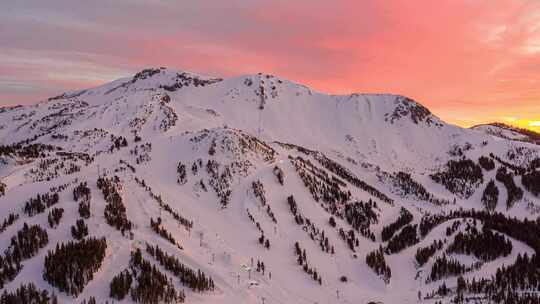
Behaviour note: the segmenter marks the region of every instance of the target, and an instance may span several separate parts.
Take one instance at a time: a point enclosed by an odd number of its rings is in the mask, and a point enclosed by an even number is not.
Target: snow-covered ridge
[[[11,293],[28,282],[56,296],[61,303],[91,301],[97,302],[278,303],[379,303],[450,302],[463,295],[487,304],[486,290],[500,290],[491,279],[498,269],[503,282],[516,279],[501,265],[532,268],[529,258],[540,248],[540,224],[535,220],[539,213],[540,146],[519,140],[515,132],[494,138],[490,131],[465,129],[445,123],[418,102],[404,96],[388,94],[327,95],[291,81],[263,73],[223,79],[157,67],[98,87],[63,94],[35,105],[0,109],[0,242],[0,288]],[[513,289],[528,292],[538,289],[529,285]],[[471,287],[473,279],[487,285]]]

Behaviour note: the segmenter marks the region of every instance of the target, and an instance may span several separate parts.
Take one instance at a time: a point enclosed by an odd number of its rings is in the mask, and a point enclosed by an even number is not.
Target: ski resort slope
[[[0,221],[13,212],[20,218],[0,233],[0,248],[9,249],[11,237],[26,224],[46,228],[49,241],[35,256],[23,261],[23,269],[2,289],[13,292],[22,284],[32,282],[39,288],[56,294],[61,303],[79,303],[94,296],[98,303],[132,303],[129,294],[121,301],[111,299],[109,287],[112,278],[130,266],[130,254],[139,247],[144,257],[170,278],[176,288],[185,292],[187,303],[417,303],[420,298],[437,289],[443,281],[455,289],[457,275],[426,284],[435,257],[441,257],[457,232],[468,232],[474,219],[460,218],[443,222],[414,244],[384,257],[393,274],[387,283],[366,264],[366,255],[389,243],[381,240],[382,228],[397,220],[402,206],[411,213],[415,225],[427,214],[448,214],[451,210],[470,209],[483,210],[482,193],[497,170],[483,171],[483,177],[469,197],[455,194],[429,176],[444,169],[448,161],[468,158],[475,161],[490,154],[517,165],[526,165],[539,155],[539,146],[447,124],[417,102],[403,96],[384,94],[327,95],[278,77],[262,74],[223,79],[160,68],[144,70],[135,75],[94,88],[63,94],[32,106],[0,109],[0,145],[7,146],[38,144],[53,146],[57,149],[29,156],[22,153],[0,154],[0,180],[5,186],[5,194],[0,197]],[[44,258],[59,243],[73,240],[71,228],[79,218],[78,205],[72,191],[80,182],[87,182],[91,195],[91,216],[85,220],[91,237],[106,237],[107,250],[99,269],[77,297],[60,290],[44,278]],[[216,289],[197,293],[187,287],[146,252],[146,244],[156,245],[191,269],[200,270],[213,279]],[[118,187],[128,218],[133,224],[131,238],[108,224],[104,214],[108,202],[95,182],[100,177],[119,177]],[[65,209],[59,225],[51,229],[47,216],[52,207],[35,216],[25,214],[25,201],[60,185],[66,185],[55,208]],[[322,197],[316,198],[308,186],[302,178],[303,169],[314,180],[320,180],[322,175],[337,178],[339,186],[350,198],[338,203],[338,214],[329,212],[330,203]],[[527,191],[513,207],[506,208],[506,187],[499,181],[495,181],[500,192],[496,211],[521,219],[536,219],[540,204],[538,197]],[[338,216],[347,203],[375,201],[376,220],[360,224],[374,234],[374,240],[359,233],[346,218]],[[519,240],[506,236],[513,243],[511,254],[485,263],[479,269],[463,274],[469,280],[495,275],[497,268],[514,262],[519,254],[533,255],[534,249]],[[392,182],[397,172],[406,172],[435,198],[448,203],[437,205],[404,190]],[[415,252],[437,240],[444,240],[444,246],[421,268],[415,261]],[[322,164],[326,158],[377,190],[371,193]],[[296,241],[306,252],[308,264],[321,276],[321,284],[302,269],[295,254]],[[162,218],[162,225],[180,245],[174,245],[151,229],[151,219]],[[156,197],[194,224],[189,230],[160,205]],[[313,225],[298,224],[287,201],[293,195],[298,212]],[[356,244],[350,248],[338,229],[355,231]],[[467,265],[479,261],[473,255],[449,254]],[[320,248],[321,231],[335,250],[333,254]],[[254,192],[256,181],[263,184],[265,203]],[[451,298],[434,297],[421,303],[450,302]],[[454,235],[447,235],[447,228],[462,221]],[[276,175],[276,166],[283,172],[283,186]],[[262,234],[269,242],[269,249],[258,241]],[[257,271],[257,261],[264,262],[265,272]],[[180,177],[180,165],[185,165],[185,178]],[[336,226],[329,225],[329,217],[335,217]]]

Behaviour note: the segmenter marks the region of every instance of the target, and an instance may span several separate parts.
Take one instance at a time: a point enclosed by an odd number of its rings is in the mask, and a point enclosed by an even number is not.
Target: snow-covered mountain
[[[470,128],[472,129],[482,131],[490,135],[508,139],[526,142],[540,144],[540,134],[536,132],[530,130],[518,128],[501,123],[491,123],[489,124],[485,124],[477,125]]]
[[[133,76],[90,89],[62,94],[35,105],[0,109],[0,248],[4,249],[0,263],[1,303],[17,303],[17,296],[45,298],[32,290],[41,290],[62,303],[98,302],[275,303],[448,303],[470,297],[478,302],[539,301],[534,298],[540,279],[535,251],[540,250],[540,198],[540,146],[479,128],[465,129],[445,123],[420,104],[404,96],[367,94],[328,95],[271,75],[261,74],[221,79],[162,68],[144,70]]]

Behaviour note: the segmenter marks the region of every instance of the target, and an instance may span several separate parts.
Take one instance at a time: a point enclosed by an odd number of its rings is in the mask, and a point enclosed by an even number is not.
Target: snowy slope
[[[434,258],[422,267],[417,266],[414,256],[418,248],[428,246],[435,240],[453,240],[444,232],[454,221],[443,222],[416,243],[394,254],[386,254],[386,261],[393,273],[387,283],[366,264],[366,254],[388,244],[380,239],[383,228],[396,220],[402,206],[410,211],[415,225],[427,214],[448,214],[451,210],[468,209],[483,210],[482,193],[497,170],[483,171],[483,178],[473,186],[470,196],[453,193],[429,176],[444,169],[449,160],[471,159],[476,163],[481,156],[494,155],[496,168],[509,164],[526,168],[539,154],[540,146],[510,139],[521,139],[514,134],[496,137],[445,123],[420,104],[403,96],[370,94],[328,95],[278,77],[261,74],[222,79],[161,68],[145,70],[133,76],[94,88],[63,94],[35,105],[0,109],[0,144],[14,148],[17,152],[0,154],[0,180],[5,186],[5,194],[0,197],[0,221],[13,212],[20,218],[0,233],[0,248],[9,248],[11,238],[25,224],[37,224],[48,230],[49,242],[35,256],[23,261],[23,268],[3,289],[11,292],[23,283],[34,282],[38,288],[57,294],[61,302],[80,302],[93,296],[100,303],[109,300],[109,285],[113,277],[128,267],[130,253],[139,247],[147,260],[158,265],[145,251],[146,243],[157,245],[192,269],[199,269],[214,279],[216,287],[213,291],[194,292],[174,279],[174,285],[185,292],[188,303],[361,303],[416,303],[419,290],[423,296],[438,288],[442,281],[425,283]],[[57,243],[72,240],[71,227],[79,218],[78,203],[74,201],[73,188],[86,180],[91,193],[91,216],[86,221],[90,236],[107,238],[107,250],[102,264],[77,299],[43,279],[44,257]],[[107,224],[104,213],[107,202],[95,183],[99,176],[117,176],[127,217],[133,224],[131,238]],[[22,209],[27,200],[56,186],[66,184],[55,207],[65,210],[58,227],[52,229],[46,221],[49,209],[31,217]],[[506,186],[496,181],[500,194],[496,210],[513,217],[535,219],[540,208],[539,197],[524,189],[523,197],[510,208],[506,208]],[[361,224],[374,234],[374,240],[354,229],[352,224],[340,216],[348,203],[375,201],[376,220]],[[321,197],[318,201],[302,178],[302,172],[326,185],[321,176],[339,179],[333,186],[349,194],[348,198],[337,203],[337,211],[328,210],[334,204]],[[512,264],[519,253],[534,254],[534,249],[518,239],[509,237],[513,245],[511,254],[486,263],[480,268],[466,274],[467,278],[490,278],[500,266]],[[308,263],[322,276],[321,283],[314,280],[298,265],[294,250],[296,241],[306,250]],[[429,192],[431,199],[412,193],[397,183],[397,172],[405,173]],[[175,246],[155,233],[150,226],[150,219],[162,218],[162,225],[181,246]],[[175,211],[194,223],[188,230],[158,203],[157,196]],[[294,196],[299,213],[314,225],[298,225],[287,201],[290,195]],[[53,145],[52,150],[32,155],[20,151],[32,144]],[[356,231],[357,243],[352,250],[339,233],[339,229]],[[334,254],[321,250],[319,237],[322,230],[335,250]],[[254,194],[253,182],[262,182],[266,203]],[[266,267],[264,274],[251,268],[251,259],[263,261]],[[453,255],[468,265],[478,259],[470,255]],[[284,172],[283,186],[276,179],[275,166]],[[262,233],[270,242],[269,250],[258,242]],[[456,286],[456,275],[444,280],[448,286]],[[345,168],[347,176],[332,170],[336,165]],[[358,185],[350,175],[359,179],[374,191]],[[463,222],[457,230],[463,232],[469,219],[456,219]],[[185,165],[185,178],[179,178],[179,165]],[[425,300],[450,302],[450,297]],[[329,224],[330,216],[335,216],[336,228]],[[158,266],[170,279],[175,277],[162,267]],[[516,175],[515,183],[522,188],[520,177]],[[133,302],[129,295],[121,303]],[[435,256],[444,254],[441,248]]]

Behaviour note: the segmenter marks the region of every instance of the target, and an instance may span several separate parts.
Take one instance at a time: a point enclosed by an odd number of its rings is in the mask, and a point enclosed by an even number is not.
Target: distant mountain
[[[157,67],[93,88],[65,93],[34,105],[0,109],[0,248],[4,249],[0,261],[0,303],[53,303],[53,298],[62,303],[135,303],[412,303],[421,300],[427,303],[461,303],[468,297],[479,303],[536,303],[540,280],[540,262],[535,255],[540,248],[540,147],[534,134],[500,125],[485,125],[466,129],[445,123],[421,104],[405,96],[385,94],[329,95],[272,75],[258,74],[223,79]]]
[[[472,126],[471,129],[482,131],[487,134],[507,139],[528,142],[536,144],[540,144],[540,133],[530,130],[516,127],[508,125],[503,123],[496,122],[494,123],[484,124]]]

